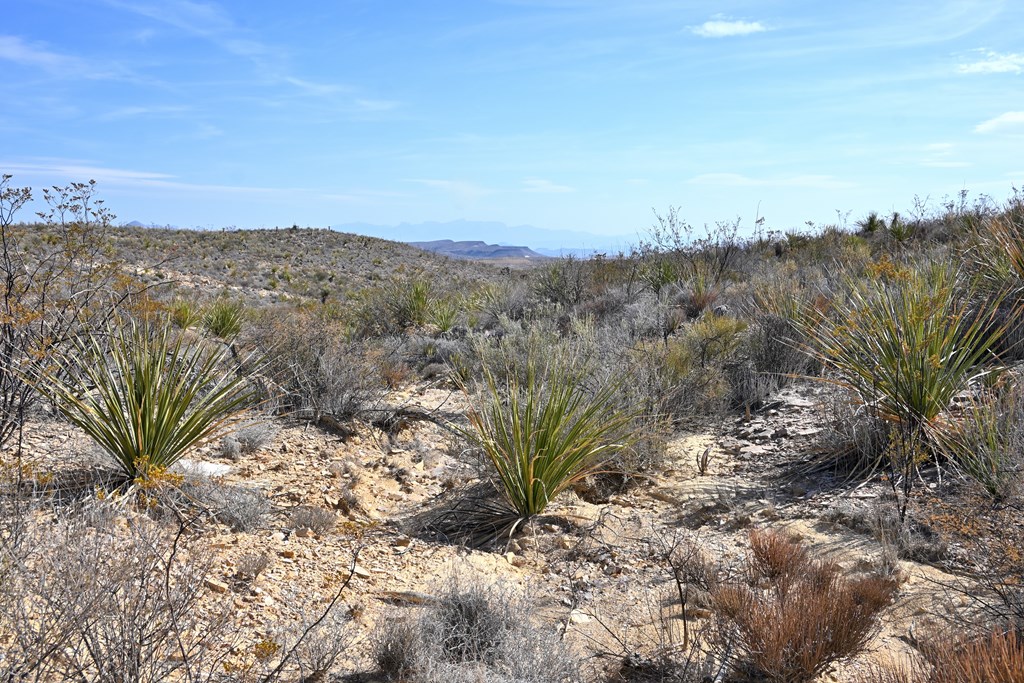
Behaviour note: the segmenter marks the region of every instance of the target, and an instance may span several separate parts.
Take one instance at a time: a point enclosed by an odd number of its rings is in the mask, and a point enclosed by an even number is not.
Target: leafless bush
[[[129,514],[117,503],[92,501],[76,509],[62,509],[56,516],[37,506],[25,527],[21,543],[0,542],[0,632],[5,640],[0,652],[0,681],[77,681],[102,683],[180,680],[202,683],[225,681],[260,683],[323,678],[351,643],[339,603],[349,578],[340,577],[332,597],[326,601],[288,600],[293,607],[290,618],[276,618],[268,640],[257,643],[248,662],[233,655],[247,652],[242,643],[253,634],[231,627],[232,598],[207,591],[214,554],[187,532],[193,519],[174,526],[161,525],[144,515]]]
[[[180,531],[176,537],[144,517],[112,524],[117,517],[103,510],[97,513],[61,517],[47,524],[33,524],[30,541],[19,555],[5,558],[11,572],[0,587],[0,631],[11,636],[0,659],[3,680],[158,681],[177,674],[196,681],[215,680],[225,654],[209,648],[210,639],[223,634],[228,605],[201,610],[196,609],[211,556],[197,548],[187,549]]]
[[[774,581],[797,576],[802,568],[809,564],[807,549],[797,540],[779,533],[754,530],[749,535],[751,551],[748,561],[748,568],[753,582]]]
[[[367,356],[367,351],[359,344],[348,341],[342,325],[321,315],[296,311],[269,311],[254,324],[253,343],[265,353],[267,374],[280,392],[286,410],[308,419],[334,427],[360,414],[368,407],[378,402],[385,393],[385,387],[379,370]]]
[[[205,478],[188,480],[181,487],[195,507],[210,511],[216,520],[230,527],[233,531],[242,532],[260,528],[265,522],[271,511],[271,504],[265,493],[257,488],[229,485]]]
[[[858,683],[996,683],[1024,683],[1024,640],[1018,631],[997,629],[979,636],[945,636],[928,639],[920,647],[921,657],[908,666],[880,666],[858,679]]]
[[[223,437],[220,444],[219,455],[224,458],[234,461],[240,459],[242,452],[241,444],[234,435],[228,434]]]
[[[14,223],[18,213],[32,198],[31,188],[10,187],[11,175],[0,175],[0,445],[5,445],[20,432],[26,418],[41,399],[32,378],[41,367],[52,365],[52,352],[59,351],[85,328],[101,326],[117,312],[139,302],[146,288],[125,274],[125,270],[107,251],[109,244],[105,233],[115,216],[96,198],[95,181],[45,189],[41,192],[48,209],[39,214],[43,223],[31,226]]]
[[[258,552],[246,553],[239,558],[236,564],[236,570],[239,577],[250,581],[256,578],[261,574],[271,565],[272,557],[266,553]]]

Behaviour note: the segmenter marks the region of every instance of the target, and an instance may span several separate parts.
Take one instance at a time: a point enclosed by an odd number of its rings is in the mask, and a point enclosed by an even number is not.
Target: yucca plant
[[[245,312],[245,306],[240,302],[222,298],[210,304],[204,315],[204,325],[209,333],[224,340],[229,340],[238,335],[241,330]]]
[[[169,309],[171,321],[178,327],[183,330],[187,330],[199,324],[203,319],[203,314],[197,303],[191,300],[183,299],[175,299],[170,305]]]
[[[427,322],[433,326],[439,334],[447,334],[452,331],[459,319],[461,312],[461,307],[459,301],[450,297],[443,297],[431,301],[427,310]]]
[[[994,322],[1000,298],[977,299],[969,282],[964,290],[957,267],[939,265],[896,282],[850,283],[846,301],[835,304],[835,319],[828,319],[815,309],[809,309],[799,323],[813,350],[831,372],[830,380],[849,388],[867,411],[896,427],[885,458],[869,465],[888,468],[892,487],[901,487],[900,518],[904,519],[917,467],[938,452],[939,433],[950,426],[942,417],[956,395],[992,371],[986,363],[1004,328]]]
[[[223,435],[255,397],[243,376],[225,373],[221,367],[229,351],[222,347],[209,351],[198,345],[186,345],[183,335],[173,335],[167,327],[157,329],[127,321],[119,327],[109,329],[103,336],[89,335],[62,354],[40,385],[69,421],[79,427],[110,456],[127,479],[140,485],[166,470],[191,449]]]
[[[614,383],[592,393],[585,388],[579,376],[564,362],[555,360],[542,372],[531,359],[525,373],[525,381],[518,379],[519,373],[509,368],[507,389],[501,388],[490,370],[484,367],[485,391],[482,405],[471,410],[468,416],[472,428],[464,433],[479,445],[494,468],[505,500],[521,520],[540,514],[558,494],[589,475],[598,472],[609,459],[634,440],[629,429],[633,416],[627,412],[615,410],[613,400],[617,389]]]
[[[800,319],[800,327],[811,341],[811,348],[835,374],[837,381],[853,390],[863,403],[870,406],[884,419],[910,425],[916,432],[941,427],[938,419],[956,394],[992,371],[982,363],[990,357],[990,350],[1003,330],[993,323],[999,298],[977,301],[957,288],[958,270],[952,266],[939,266],[911,276],[904,282],[874,283],[871,289],[856,284],[852,285],[846,301],[836,304],[836,322],[827,321],[814,309]]]

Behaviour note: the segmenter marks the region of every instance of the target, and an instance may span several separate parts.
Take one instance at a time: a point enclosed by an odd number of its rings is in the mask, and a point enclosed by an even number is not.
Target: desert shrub
[[[840,388],[824,401],[819,407],[823,428],[819,438],[826,461],[822,465],[841,473],[849,474],[874,470],[884,460],[887,449],[892,440],[893,425],[867,406],[862,405],[856,396],[851,395],[848,390]]]
[[[230,460],[238,460],[241,456],[241,446],[239,441],[231,433],[222,438],[219,449],[219,455]]]
[[[568,683],[579,679],[574,660],[554,634],[532,623],[533,608],[523,600],[500,588],[486,588],[477,583],[467,583],[453,580],[441,590],[435,601],[425,607],[420,615],[409,622],[396,622],[383,633],[376,646],[375,659],[379,669],[389,680],[413,683],[431,683],[442,680],[460,683],[474,681],[521,681],[535,683]]]
[[[32,526],[23,554],[5,559],[13,563],[9,578],[0,585],[0,629],[9,637],[0,656],[0,671],[6,680],[162,680],[187,673],[194,680],[210,680],[220,669],[225,655],[208,646],[215,639],[230,640],[225,628],[227,611],[211,602],[202,618],[197,608],[209,567],[210,553],[181,551],[175,558],[167,532],[143,517],[115,525],[113,511],[95,509]]]
[[[835,565],[810,559],[800,545],[790,539],[775,537],[771,532],[751,534],[752,549],[748,572],[752,585],[737,581],[721,581],[711,587],[711,603],[723,629],[719,637],[720,647],[730,643],[736,652],[735,673],[750,679],[795,683],[812,681],[836,662],[861,652],[876,628],[878,613],[891,602],[896,588],[894,581],[874,575],[858,578],[843,578]]]
[[[712,282],[712,275],[707,272],[708,268],[697,268],[689,280],[681,284],[680,304],[688,319],[695,319],[707,310],[711,309],[720,296],[720,289],[716,282]]]
[[[357,293],[353,308],[347,314],[355,337],[360,338],[368,338],[399,334],[409,328],[420,328],[427,324],[431,311],[431,306],[435,300],[431,283],[422,277],[405,277],[393,280],[384,285],[365,289]]]
[[[545,367],[532,358],[527,362],[525,381],[520,382],[514,370],[507,372],[507,391],[502,389],[489,369],[484,368],[485,394],[480,404],[471,410],[468,416],[472,429],[465,432],[483,451],[493,467],[506,502],[523,519],[541,513],[550,501],[562,491],[601,468],[604,462],[633,438],[627,431],[632,416],[628,413],[616,411],[613,402],[615,387],[610,384],[594,393],[588,392],[578,372],[563,360],[554,357]]]
[[[1024,641],[1018,631],[997,629],[985,635],[974,637],[955,637],[949,636],[927,639],[920,648],[922,657],[908,666],[899,667],[892,665],[879,667],[857,680],[862,683],[1024,683]]]
[[[194,500],[200,505],[212,511],[214,518],[237,532],[249,532],[263,527],[272,511],[271,503],[264,492],[259,489],[208,482],[202,485],[190,487]]]
[[[39,215],[43,222],[32,226],[15,224],[17,213],[33,199],[31,189],[10,186],[11,175],[0,175],[0,447],[19,434],[25,420],[41,399],[31,379],[43,368],[52,366],[52,354],[65,350],[70,341],[84,330],[101,326],[119,310],[140,297],[144,287],[125,273],[118,259],[114,257],[106,233],[114,217],[95,196],[95,182],[77,183],[42,190],[47,209]]]
[[[240,302],[221,297],[209,304],[203,315],[203,322],[206,329],[210,334],[225,340],[232,340],[241,332],[246,313],[245,305]]]
[[[695,321],[683,325],[676,335],[660,347],[639,346],[655,367],[656,381],[663,395],[663,412],[677,422],[696,414],[713,414],[725,407],[732,393],[726,369],[738,363],[738,353],[746,323],[738,319],[709,313]]]
[[[752,531],[749,536],[751,551],[748,561],[748,569],[752,578],[755,583],[765,580],[776,581],[789,577],[795,577],[810,562],[806,548],[795,538],[785,536],[781,533],[757,531]]]
[[[309,530],[317,534],[323,534],[333,529],[337,521],[337,517],[335,513],[329,510],[313,506],[299,506],[290,511],[289,517],[290,527],[297,530],[302,529]]]
[[[251,341],[266,359],[265,371],[272,385],[271,391],[279,396],[282,410],[330,426],[336,426],[358,415],[379,401],[386,391],[379,367],[375,366],[363,344],[349,340],[343,323],[314,311],[292,310],[275,310],[267,312],[254,322]]]
[[[81,428],[112,459],[128,481],[141,483],[165,471],[189,450],[216,438],[231,428],[255,397],[244,376],[231,374],[222,369],[228,351],[221,346],[209,351],[200,345],[190,345],[166,327],[156,329],[127,320],[120,327],[108,329],[105,338],[90,335],[77,343],[72,351],[62,353],[57,362],[58,371],[50,371],[42,387],[70,422]]]
[[[232,435],[239,445],[240,454],[244,455],[253,453],[267,446],[276,436],[279,428],[268,420],[261,420],[254,422],[243,424],[236,428]]]
[[[565,306],[576,306],[583,302],[590,289],[589,273],[586,263],[572,256],[568,256],[557,260],[535,271],[534,291],[540,299]]]
[[[239,577],[252,582],[272,564],[273,557],[267,553],[259,552],[252,552],[240,556],[236,562],[236,572]]]
[[[524,319],[531,305],[529,285],[525,280],[485,284],[473,292],[468,303],[471,314],[470,327],[489,329],[499,324],[501,318],[518,321]]]

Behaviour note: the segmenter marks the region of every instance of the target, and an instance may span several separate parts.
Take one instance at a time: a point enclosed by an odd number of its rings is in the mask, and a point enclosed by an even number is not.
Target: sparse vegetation
[[[500,268],[446,259],[379,240],[310,229],[207,232],[113,228],[90,183],[49,190],[41,225],[14,222],[31,194],[3,177],[0,195],[0,528],[0,680],[326,681],[367,669],[394,681],[810,681],[845,675],[844,662],[890,644],[872,639],[902,579],[920,562],[960,576],[955,600],[932,600],[926,620],[963,626],[955,639],[907,631],[917,651],[901,671],[876,671],[874,681],[1019,680],[1024,564],[1020,551],[1021,397],[1022,203],[947,201],[936,214],[922,209],[835,225],[741,236],[738,221],[695,231],[674,208],[657,216],[650,237],[631,253]],[[523,579],[524,593],[456,582],[425,595],[423,577],[444,564],[475,564],[490,576]],[[117,467],[117,476],[92,464],[88,439]],[[350,631],[388,624],[373,647]],[[818,533],[835,543],[827,560],[817,557]],[[367,552],[359,564],[342,566],[354,546]],[[911,580],[904,589],[918,599],[931,588]],[[906,630],[902,611],[892,611],[893,630]],[[242,412],[260,398],[260,414]],[[648,615],[630,609],[647,599]]]

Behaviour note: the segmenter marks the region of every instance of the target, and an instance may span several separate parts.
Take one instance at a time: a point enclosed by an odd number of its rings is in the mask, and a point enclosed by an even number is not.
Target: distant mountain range
[[[526,247],[522,246],[490,245],[482,241],[454,241],[445,239],[423,242],[409,242],[410,245],[425,250],[458,258],[479,259],[543,259],[547,257]]]
[[[510,226],[500,222],[458,220],[449,222],[428,222],[416,224],[405,223],[395,226],[386,226],[363,223],[349,223],[331,226],[333,230],[354,233],[417,245],[449,241],[453,243],[470,243],[525,249],[537,255],[555,257],[570,255],[588,257],[596,253],[614,254],[623,251],[627,252],[638,239],[625,235],[600,235],[592,233],[562,230],[547,230],[528,225]],[[499,256],[474,256],[471,258],[502,258]]]

